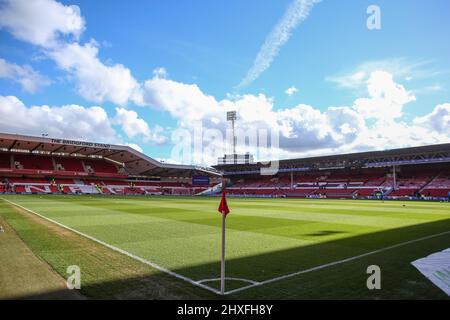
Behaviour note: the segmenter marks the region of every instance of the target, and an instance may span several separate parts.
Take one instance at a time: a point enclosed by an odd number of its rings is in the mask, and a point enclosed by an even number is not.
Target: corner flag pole
[[[220,288],[221,294],[224,294],[225,290],[225,241],[226,239],[225,234],[226,214],[224,210],[222,210],[222,238],[221,257],[221,290]]]
[[[218,210],[222,215],[222,235],[221,256],[221,273],[220,277],[221,283],[220,290],[221,294],[225,294],[225,245],[226,217],[227,215],[230,211],[227,204],[226,197],[225,186],[222,191],[222,196],[220,204]]]

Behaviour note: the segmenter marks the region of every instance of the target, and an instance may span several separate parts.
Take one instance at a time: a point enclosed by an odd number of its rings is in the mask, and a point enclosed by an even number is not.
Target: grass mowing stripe
[[[202,288],[217,294],[220,294],[220,291],[210,287],[197,282],[189,278],[160,266],[150,261],[130,253],[117,247],[111,245],[88,235],[64,225],[56,221],[39,214],[31,210],[13,202],[9,200],[3,198],[1,199],[9,203],[26,211],[36,215],[43,219],[44,219],[57,225],[70,231],[80,235],[88,239],[96,242],[110,249],[128,256],[134,259],[150,266],[160,271],[190,283],[191,284]]]
[[[0,224],[4,229],[0,236],[1,241],[0,250],[0,255],[2,258],[0,265],[0,300],[9,299],[20,299],[24,297],[39,296],[45,299],[82,299],[83,297],[75,290],[68,290],[66,286],[65,279],[55,272],[48,263],[34,253],[27,245],[13,227],[8,224],[1,213],[3,211],[0,203]]]

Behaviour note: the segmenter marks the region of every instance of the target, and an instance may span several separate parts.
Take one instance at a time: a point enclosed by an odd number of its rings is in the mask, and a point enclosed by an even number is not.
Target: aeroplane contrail
[[[269,68],[274,59],[278,54],[282,46],[288,41],[296,27],[308,17],[314,5],[320,2],[322,0],[294,0],[288,7],[283,16],[270,33],[259,51],[254,61],[253,65],[250,69],[247,74],[236,87],[236,89],[242,88],[248,85],[255,80],[268,68]]]

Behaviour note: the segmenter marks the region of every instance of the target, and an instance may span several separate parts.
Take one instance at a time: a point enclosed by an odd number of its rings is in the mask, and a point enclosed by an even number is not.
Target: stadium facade
[[[154,159],[128,146],[114,145],[81,141],[7,134],[0,134],[0,193],[56,193],[79,194],[162,194],[189,195],[201,193],[211,186],[220,182],[221,173],[211,168],[166,163]]]
[[[165,163],[152,158],[128,146],[114,145],[82,141],[7,134],[0,134],[0,193],[90,194],[157,195],[215,195],[222,190],[222,177],[227,178],[229,195],[240,197],[289,197],[312,198],[364,198],[448,200],[450,191],[450,144],[443,144],[390,150],[277,161],[277,170],[268,175],[261,173],[274,163],[249,162],[234,164],[223,163],[212,167],[205,167]]]
[[[276,173],[269,175],[264,175],[274,163],[260,163],[241,165],[216,165],[216,169],[221,171],[231,182],[227,191],[235,196],[278,197],[335,198],[361,198],[412,199],[445,200],[449,198],[450,188],[450,144],[435,145],[379,151],[296,159],[283,160],[276,163]]]

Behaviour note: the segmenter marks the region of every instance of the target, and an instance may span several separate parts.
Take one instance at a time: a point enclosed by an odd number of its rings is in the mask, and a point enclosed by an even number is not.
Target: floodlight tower
[[[233,143],[233,155],[236,155],[236,144],[235,127],[235,122],[237,119],[237,115],[236,111],[231,111],[227,112],[227,121],[231,121],[232,125]]]

